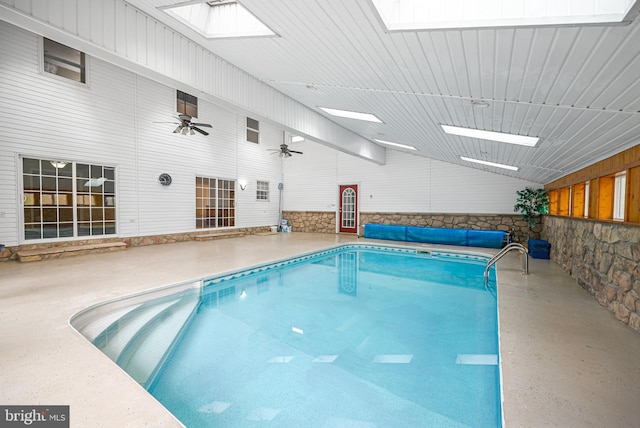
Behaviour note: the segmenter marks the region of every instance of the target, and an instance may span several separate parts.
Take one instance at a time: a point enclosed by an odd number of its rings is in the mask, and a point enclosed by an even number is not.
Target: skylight
[[[412,150],[417,150],[415,147],[398,143],[386,141],[385,140],[373,139],[379,143],[386,145],[402,148]]]
[[[601,0],[597,1],[563,0],[461,0],[452,1],[432,0],[371,0],[388,30],[406,31],[415,30],[458,28],[507,27],[554,25],[569,25],[630,22],[638,12],[640,0]]]
[[[176,18],[207,38],[257,37],[258,36],[275,36],[276,34],[239,3],[234,0],[220,0],[207,2],[183,4],[178,6],[172,6],[164,8],[165,12]]]
[[[472,158],[462,157],[461,155],[460,159],[464,161],[490,166],[505,169],[514,171],[518,171],[520,169],[517,167],[503,164],[486,161],[474,159]]]
[[[503,133],[458,127],[445,125],[441,125],[445,133],[494,141],[519,145],[534,147],[540,139],[537,137],[532,137],[513,134]]]
[[[382,121],[374,115],[369,113],[363,113],[344,110],[335,109],[322,107],[319,107],[320,109],[333,116],[340,117],[355,119],[360,120],[373,122],[382,123]]]

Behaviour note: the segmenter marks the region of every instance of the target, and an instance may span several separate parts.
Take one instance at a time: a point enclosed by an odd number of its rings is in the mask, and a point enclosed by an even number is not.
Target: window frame
[[[588,190],[588,184],[584,183],[577,183],[572,186],[571,199],[571,217],[586,217],[585,212],[585,205],[589,206],[588,205],[588,196],[585,195]]]
[[[627,175],[626,180],[627,184],[626,205],[627,214],[626,222],[640,223],[640,165],[627,169]]]
[[[584,182],[584,206],[583,217],[585,218],[589,218],[590,216],[590,199],[591,185],[590,180],[588,180]]]
[[[33,244],[48,242],[59,242],[72,240],[101,239],[117,237],[119,232],[118,213],[117,168],[112,165],[52,159],[35,155],[19,155],[20,224],[19,228],[20,238],[19,242]],[[29,170],[25,167],[26,161],[38,161],[38,171]],[[85,184],[94,179],[104,178],[99,185],[89,187],[84,191]],[[38,237],[27,237],[27,232],[39,228]],[[31,186],[36,180],[38,188],[28,188],[27,181],[30,177]],[[87,175],[82,177],[78,167],[86,167]],[[92,177],[92,171],[97,172],[99,167],[101,177]],[[69,174],[60,174],[61,170],[68,166]],[[89,216],[85,219],[81,218],[82,209]],[[56,221],[46,221],[47,216],[54,216]],[[62,232],[64,226],[70,227],[70,231]],[[53,163],[61,163],[65,166],[54,166]],[[55,236],[49,235],[55,227]],[[95,187],[101,191],[91,191]],[[93,233],[99,229],[102,233]],[[53,169],[49,168],[47,164],[51,164]],[[89,233],[81,233],[82,229]],[[87,201],[86,205],[80,201]]]
[[[257,180],[256,183],[256,201],[265,202],[269,202],[270,200],[270,183],[269,181],[261,180]],[[264,187],[265,183],[266,185],[266,190]]]
[[[626,171],[618,173],[614,175],[614,185],[613,206],[612,221],[625,221],[626,213],[627,184],[626,183],[627,175]]]
[[[237,180],[233,179],[200,175],[195,175],[195,230],[207,230],[236,227],[236,188]],[[211,181],[215,182],[214,187],[211,187]],[[204,180],[209,184],[204,187]],[[213,207],[209,202],[214,201]],[[226,195],[231,195],[231,197],[223,197]],[[213,193],[214,199],[210,198]],[[199,212],[203,214],[207,215],[199,215]],[[222,183],[223,187],[219,187]]]
[[[260,130],[259,132],[260,123],[258,120],[251,118],[247,116],[246,119],[246,141],[252,143],[256,144],[260,144]],[[250,120],[251,121],[255,122],[256,126],[254,128],[253,124],[250,124]]]
[[[198,99],[197,97],[183,91],[176,89],[176,112],[179,114],[185,114],[193,118],[198,118]]]
[[[39,73],[49,78],[55,79],[84,87],[89,87],[89,71],[90,57],[84,52],[61,43],[46,37],[39,37]],[[80,80],[78,80],[62,75],[47,70],[46,49],[47,40],[55,44],[76,52],[80,53],[80,62],[77,66],[80,70]]]

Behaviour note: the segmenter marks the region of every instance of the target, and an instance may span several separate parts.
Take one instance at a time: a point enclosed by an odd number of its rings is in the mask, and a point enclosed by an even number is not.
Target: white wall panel
[[[238,169],[237,178],[248,183],[244,192],[238,187],[237,199],[238,203],[238,211],[243,214],[238,220],[238,226],[243,227],[250,225],[259,225],[264,226],[277,224],[279,216],[279,196],[278,183],[282,183],[282,160],[278,155],[279,145],[281,144],[283,131],[263,122],[260,123],[260,144],[247,142],[245,130],[246,122],[245,116],[238,116],[239,123],[237,128],[239,132],[237,153],[238,159]],[[270,195],[268,201],[256,200],[257,193],[257,180],[269,182],[269,189]]]
[[[157,79],[171,79],[197,91],[209,90],[210,101],[216,99],[218,103],[226,107],[232,106],[278,123],[331,145],[340,140],[339,149],[379,163],[384,163],[385,150],[366,139],[338,125],[311,109],[293,100],[240,69],[219,58],[187,38],[165,27],[165,44],[157,44],[148,39],[147,28],[163,24],[122,0],[115,0],[115,11],[113,21],[110,14],[102,14],[102,4],[83,0],[73,0],[62,4],[65,15],[77,14],[77,25],[74,29],[66,22],[60,29],[67,31],[56,36],[72,39],[62,42],[108,61],[112,61]],[[59,20],[55,12],[50,19],[48,7],[40,7],[43,2],[36,0],[22,2],[0,0],[0,18],[13,22],[19,20],[22,27],[40,34],[57,32],[50,26]],[[112,36],[114,43],[101,39],[96,41],[92,37],[92,17],[97,14],[104,17],[102,26],[115,28]],[[224,63],[226,73],[216,73],[210,61],[203,60],[204,69],[199,69],[198,55],[217,58],[214,64]],[[165,55],[165,68],[149,60],[147,53],[150,49],[155,49],[154,57]],[[38,5],[38,15],[34,14],[33,5]],[[213,80],[217,84],[207,85],[205,80]],[[132,64],[124,64],[123,59],[129,60]]]
[[[540,188],[540,184],[464,167],[433,160],[430,166],[431,184],[430,191],[432,212],[484,214],[514,214],[513,207],[516,201],[516,191],[529,187]]]
[[[429,159],[416,156],[410,156],[397,151],[389,150],[387,156],[387,164],[383,166],[372,165],[344,154],[340,154],[338,158],[338,184],[359,184],[360,202],[360,210],[368,212],[430,212],[431,208]]]
[[[284,189],[283,194],[283,210],[312,211],[335,211],[337,198],[337,160],[338,152],[321,145],[304,141],[304,142],[292,144],[291,149],[303,152],[303,155],[294,155],[283,160]]]
[[[88,58],[89,85],[83,85],[39,71],[40,37],[0,21],[0,39],[11,43],[0,43],[0,143],[0,243],[7,245],[20,244],[19,221],[21,209],[18,193],[20,168],[16,161],[20,155],[109,165],[117,168],[117,205],[118,235],[123,237],[195,231],[195,175],[236,180],[241,177],[250,183],[245,192],[237,190],[237,226],[246,227],[275,225],[278,219],[277,184],[282,180],[281,159],[266,149],[278,147],[282,140],[282,130],[261,122],[261,145],[246,142],[246,116],[199,99],[199,113],[196,121],[213,124],[209,136],[172,134],[175,127],[176,90],[95,58]],[[271,182],[272,199],[267,202],[256,202],[255,180],[262,180]],[[167,187],[158,184],[158,175],[164,172],[173,176],[173,184]]]
[[[538,188],[540,184],[497,175],[492,173],[463,167],[397,151],[388,151],[386,164],[379,166],[345,154],[338,153],[313,143],[304,142],[298,147],[305,155],[287,159],[284,164],[285,188],[285,210],[306,210],[335,211],[339,184],[359,184],[360,210],[364,212],[416,212],[497,214],[512,214],[517,191],[529,186]]]
[[[0,241],[8,246],[19,243],[19,217],[21,209],[17,180],[20,169],[16,160],[20,155],[117,166],[118,175],[118,215],[126,215],[128,206],[125,202],[131,199],[130,192],[134,189],[122,184],[134,172],[133,163],[135,159],[134,124],[134,110],[135,76],[98,60],[89,61],[89,85],[83,85],[40,71],[40,45],[38,36],[3,23],[0,27],[0,39],[14,42],[0,44],[0,55],[5,59],[0,66],[0,159],[10,167],[2,169],[3,177],[13,184],[13,191],[0,191],[0,206],[6,206],[11,214],[0,218]],[[121,224],[120,232],[126,234],[126,227]]]
[[[39,36],[6,23],[0,22],[0,130],[0,214],[0,243],[15,246],[20,240],[18,235],[20,208],[17,191],[19,168],[15,160],[21,155],[114,165],[117,169],[119,236],[131,236],[192,231],[195,226],[195,175],[247,180],[246,191],[237,190],[237,226],[275,225],[278,217],[278,182],[284,182],[283,210],[336,211],[338,184],[359,183],[361,211],[415,212],[512,213],[515,191],[533,183],[390,150],[386,165],[381,166],[313,142],[296,143],[290,147],[305,153],[284,159],[268,151],[282,143],[282,131],[270,122],[261,121],[261,143],[257,145],[245,142],[245,115],[200,98],[198,121],[213,124],[210,137],[173,135],[174,124],[153,123],[173,120],[175,113],[175,88],[93,57],[88,60],[89,85],[81,85],[40,72]],[[265,92],[275,97],[256,96],[263,83],[238,73],[236,68],[216,57],[205,55],[202,62],[204,77],[212,70],[227,75],[215,80],[207,79],[202,83],[230,97],[241,97],[243,103],[282,118],[311,136],[330,131],[331,123],[315,121],[315,114],[287,98],[283,103],[274,89]],[[192,48],[183,45],[184,39],[149,20],[155,29],[146,33],[146,45],[156,53],[144,55],[147,61],[162,64],[173,74],[183,72],[173,69],[175,61],[191,61]],[[267,202],[255,201],[256,180],[270,181],[271,199]],[[113,15],[136,16],[136,10],[114,0]],[[170,187],[160,186],[156,178],[163,172],[171,174],[174,180]],[[130,49],[124,44],[114,47],[138,58],[141,51]],[[158,49],[157,40],[171,41],[172,50]],[[194,77],[188,70],[185,78],[199,80],[197,69]],[[340,146],[349,142],[337,138],[333,144]],[[115,45],[129,38],[116,36]],[[117,31],[128,32],[126,24]],[[116,17],[118,23],[127,21]]]

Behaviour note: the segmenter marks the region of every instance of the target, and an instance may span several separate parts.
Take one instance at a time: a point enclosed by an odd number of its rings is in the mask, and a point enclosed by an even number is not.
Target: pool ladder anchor
[[[484,273],[485,283],[488,279],[489,271],[490,267],[503,257],[507,253],[512,250],[518,250],[523,252],[524,254],[522,265],[523,271],[525,275],[529,275],[528,262],[528,251],[526,247],[519,243],[509,243],[496,254],[487,262],[486,267]]]

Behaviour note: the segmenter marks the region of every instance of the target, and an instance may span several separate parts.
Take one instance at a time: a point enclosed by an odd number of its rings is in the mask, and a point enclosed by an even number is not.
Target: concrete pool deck
[[[69,326],[68,320],[77,311],[108,299],[327,247],[338,243],[356,241],[354,236],[302,233],[278,234],[130,248],[125,251],[27,263],[0,262],[0,405],[70,405],[71,427],[182,426],[176,419],[110,360]],[[640,387],[640,335],[622,324],[552,261],[530,259],[530,276],[522,275],[519,254],[512,251],[498,263],[499,301],[505,426],[514,427],[558,426],[563,427],[613,427],[636,426],[640,420],[640,408],[637,404]],[[474,248],[447,247],[489,253],[497,251]]]

